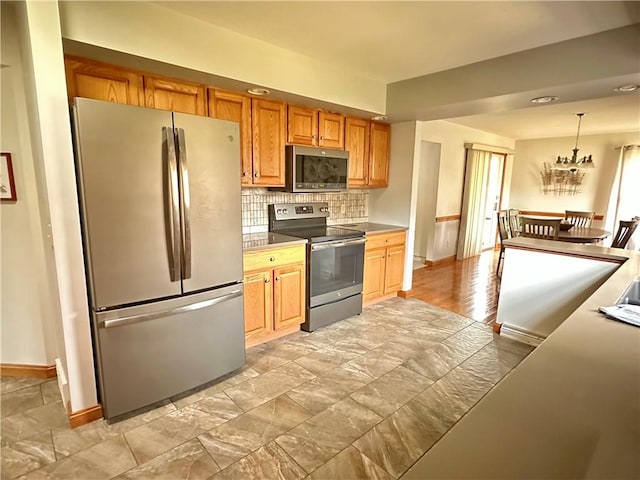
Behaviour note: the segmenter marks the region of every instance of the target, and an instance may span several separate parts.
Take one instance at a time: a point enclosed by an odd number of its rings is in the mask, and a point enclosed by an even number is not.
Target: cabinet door
[[[363,301],[367,301],[383,295],[384,284],[386,253],[386,248],[379,249],[365,250],[364,263],[363,294]]]
[[[348,181],[349,187],[366,187],[368,184],[368,171],[369,153],[370,121],[363,119],[347,117],[345,123],[345,150],[349,151],[349,177]]]
[[[214,89],[209,88],[208,91],[208,98],[209,116],[224,120],[239,122],[240,126],[241,157],[242,173],[242,184],[251,184],[252,180],[251,136],[251,99],[244,95],[232,92]]]
[[[276,330],[296,324],[304,323],[305,311],[305,273],[303,264],[294,264],[274,269],[274,326]]]
[[[318,128],[318,110],[299,106],[289,105],[287,109],[287,143],[292,144],[312,146],[318,145],[318,140],[317,136]]]
[[[137,106],[144,104],[142,75],[122,69],[98,63],[67,57],[65,57],[65,67],[68,98],[71,105],[74,97],[81,97]]]
[[[263,186],[284,186],[285,180],[285,163],[284,154],[286,122],[286,112],[285,103],[259,99],[252,99],[252,121],[253,173],[253,184]]]
[[[404,267],[405,248],[403,245],[386,248],[386,266],[384,280],[384,294],[392,293],[399,291],[402,287]]]
[[[273,329],[273,318],[272,313],[273,309],[272,284],[272,269],[247,274],[243,279],[244,287],[244,309],[245,339],[272,331]]]
[[[177,81],[144,75],[144,81],[145,103],[147,107],[191,114],[202,115],[206,115],[205,90],[204,86],[197,84]]]
[[[390,143],[390,125],[371,122],[370,135],[369,173],[369,186],[376,187],[384,187],[388,186],[389,161]]]
[[[320,111],[318,118],[318,135],[319,133],[318,145],[322,147],[341,149],[344,149],[344,137],[345,119],[344,115]]]

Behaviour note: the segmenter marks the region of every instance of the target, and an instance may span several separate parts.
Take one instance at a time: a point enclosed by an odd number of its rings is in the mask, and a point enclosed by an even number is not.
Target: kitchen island
[[[597,312],[600,306],[614,304],[623,291],[640,273],[640,252],[522,238],[505,241],[506,248],[529,249],[554,255],[584,255],[595,258],[621,259],[621,265],[513,371],[490,392],[405,474],[404,479],[447,478],[497,479],[502,478],[640,478],[640,328],[609,319]]]

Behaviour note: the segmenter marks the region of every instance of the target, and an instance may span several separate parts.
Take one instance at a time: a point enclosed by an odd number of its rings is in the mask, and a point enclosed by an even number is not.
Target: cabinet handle
[[[257,171],[254,175],[254,177],[258,178],[260,176],[258,172]]]
[[[271,279],[270,278],[266,278],[264,281],[264,283],[270,283]]]
[[[274,257],[270,257],[269,261],[272,262],[273,262],[277,259]]]
[[[277,275],[275,278],[276,281],[279,281],[280,279],[279,275],[278,277]]]

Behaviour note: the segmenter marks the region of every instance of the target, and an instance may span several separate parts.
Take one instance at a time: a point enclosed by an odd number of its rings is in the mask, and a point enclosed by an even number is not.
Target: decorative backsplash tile
[[[271,191],[264,188],[243,188],[242,193],[242,219],[243,233],[253,233],[268,230],[268,204],[280,203],[328,202],[330,214],[327,220],[327,224],[366,222],[368,218],[368,190],[352,190],[348,192],[320,193],[290,193]]]

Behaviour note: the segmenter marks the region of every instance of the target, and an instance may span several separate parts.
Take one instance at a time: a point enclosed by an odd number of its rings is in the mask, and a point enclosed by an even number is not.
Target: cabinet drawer
[[[247,252],[243,254],[244,266],[245,272],[295,263],[305,262],[305,244],[287,247],[267,249],[263,250]]]
[[[386,247],[394,245],[401,245],[405,243],[406,231],[397,232],[376,234],[366,234],[366,250],[370,250],[372,249]]]

